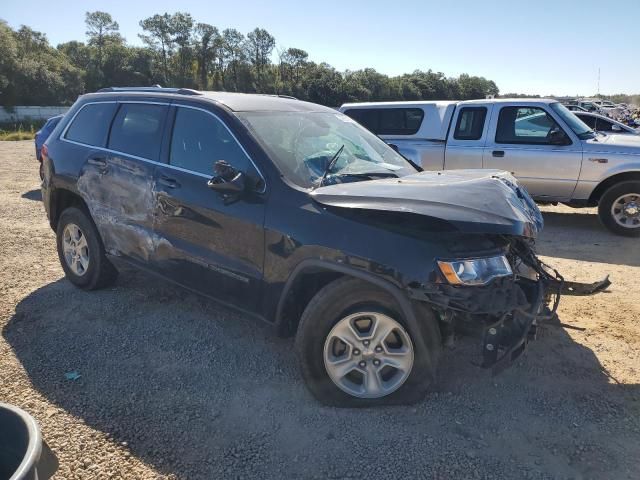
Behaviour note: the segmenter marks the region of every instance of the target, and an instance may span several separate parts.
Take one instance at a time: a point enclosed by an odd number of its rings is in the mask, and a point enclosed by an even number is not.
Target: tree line
[[[183,12],[157,14],[140,21],[142,47],[129,45],[120,33],[118,23],[105,11],[86,12],[86,41],[69,41],[54,47],[50,45],[45,34],[24,26],[14,31],[5,21],[0,20],[0,105],[65,105],[73,103],[78,95],[109,86],[147,86],[154,85],[239,92],[289,95],[330,106],[337,106],[345,102],[368,101],[472,99],[499,94],[499,89],[493,81],[465,74],[453,79],[440,72],[418,70],[399,76],[387,76],[371,68],[341,72],[326,63],[312,62],[304,49],[278,46],[274,37],[265,29],[257,28],[246,34],[232,28],[222,30],[210,24],[196,22],[190,14]]]

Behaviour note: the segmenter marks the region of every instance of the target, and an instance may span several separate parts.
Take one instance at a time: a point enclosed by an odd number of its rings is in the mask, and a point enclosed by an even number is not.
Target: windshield
[[[368,180],[393,176],[403,176],[417,172],[416,168],[381,140],[349,117],[338,112],[242,112],[237,114],[287,178],[300,186],[307,188],[341,182]]]
[[[550,106],[565,122],[578,137],[583,140],[595,137],[595,132],[582,121],[572,112],[563,105],[559,103],[551,103]]]

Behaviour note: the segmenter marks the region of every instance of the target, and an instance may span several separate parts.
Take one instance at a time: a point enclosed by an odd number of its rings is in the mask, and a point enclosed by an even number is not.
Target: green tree
[[[169,57],[172,52],[174,43],[173,36],[173,29],[171,16],[167,13],[161,15],[157,14],[140,21],[139,25],[147,33],[138,35],[142,41],[151,49],[159,55],[162,63],[162,78],[165,85],[169,83]]]
[[[271,63],[270,56],[275,46],[275,38],[264,29],[256,28],[247,35],[247,43],[246,41],[247,54],[256,72],[256,88],[258,92],[264,92],[264,74],[267,66]]]
[[[215,64],[220,46],[221,40],[220,34],[217,28],[211,25],[203,23],[198,23],[195,27],[194,47],[196,52],[197,62],[197,67],[199,79],[199,88],[206,90],[208,87],[208,74],[215,69]]]
[[[245,40],[244,35],[235,29],[224,29],[222,36],[222,45],[221,54],[219,58],[220,64],[220,69],[222,72],[226,68],[230,68],[233,76],[233,90],[238,91],[240,83],[239,74],[241,65],[245,60],[244,44]],[[223,78],[223,88],[224,86],[224,76]]]
[[[177,12],[171,16],[169,24],[174,43],[178,46],[177,67],[177,85],[181,87],[187,87],[192,86],[192,78],[190,70],[193,55],[192,48],[192,36],[194,23],[191,15],[183,12]]]
[[[117,22],[113,20],[110,14],[102,11],[95,11],[93,12],[86,12],[85,16],[86,32],[89,45],[94,45],[97,49],[97,57],[96,59],[98,68],[102,70],[103,60],[103,53],[105,46],[108,42],[122,44],[124,40],[119,33],[119,26]]]

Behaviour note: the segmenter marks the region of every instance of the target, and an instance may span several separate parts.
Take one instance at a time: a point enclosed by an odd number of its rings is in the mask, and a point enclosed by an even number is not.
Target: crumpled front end
[[[481,367],[492,368],[494,375],[507,367],[524,352],[529,341],[535,339],[538,326],[543,323],[559,323],[556,313],[562,295],[590,295],[606,289],[610,284],[608,278],[593,284],[583,284],[575,282],[566,282],[560,273],[542,262],[533,252],[533,241],[519,237],[510,237],[508,241],[507,259],[514,274],[495,279],[485,285],[477,286],[450,285],[444,275],[435,282],[421,285],[414,285],[408,290],[412,299],[429,303],[440,317],[445,344],[452,344],[456,331],[482,338]]]

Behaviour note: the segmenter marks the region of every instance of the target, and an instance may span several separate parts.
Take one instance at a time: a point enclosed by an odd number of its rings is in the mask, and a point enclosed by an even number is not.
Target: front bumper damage
[[[412,299],[429,303],[439,315],[445,344],[452,345],[455,331],[473,335],[482,339],[480,367],[492,369],[492,374],[497,374],[512,364],[526,349],[528,342],[536,338],[537,330],[542,323],[570,327],[559,322],[556,312],[562,295],[592,295],[605,290],[610,284],[608,277],[598,282],[587,284],[576,282],[568,282],[555,270],[539,260],[528,243],[518,240],[511,242],[510,255],[514,276],[497,279],[487,285],[479,287],[462,287],[440,282],[411,287],[408,292]]]

